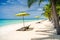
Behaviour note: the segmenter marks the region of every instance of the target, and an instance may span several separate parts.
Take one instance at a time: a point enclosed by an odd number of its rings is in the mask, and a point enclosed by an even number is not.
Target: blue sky
[[[43,9],[44,5],[48,3],[48,1],[46,1],[42,2],[40,6],[39,6],[37,2],[32,5],[31,8],[28,8],[27,4],[27,0],[0,0],[0,19],[19,19],[23,17],[18,17],[14,14],[16,14],[22,11],[25,11],[31,15],[27,17],[27,16],[24,18],[34,18],[36,16],[40,16],[42,12],[43,13],[44,12]]]

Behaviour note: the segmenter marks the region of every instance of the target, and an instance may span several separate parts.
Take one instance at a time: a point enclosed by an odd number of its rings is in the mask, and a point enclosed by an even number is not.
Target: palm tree
[[[48,5],[44,6],[43,11],[46,11],[41,15],[43,15],[51,21],[56,21],[52,19],[55,19],[53,18],[52,17],[51,8],[51,4],[46,4]],[[60,10],[60,5],[56,5],[56,8],[58,16],[60,16],[60,12],[59,14]],[[57,28],[55,27],[56,23],[52,23],[54,24],[54,28]]]
[[[55,21],[54,23],[56,23],[56,30],[58,35],[60,35],[60,32],[59,21],[58,15],[56,11],[56,0],[51,0],[51,4],[52,10],[52,15]]]
[[[58,15],[56,11],[56,1],[60,1],[58,0],[47,0],[50,2],[52,10],[52,17],[53,17],[55,21],[53,22],[57,25],[54,26],[56,26],[57,34],[60,35],[60,32],[59,21]],[[45,0],[28,0],[28,6],[30,9],[30,6],[34,3],[38,1],[39,4]]]
[[[51,8],[50,4],[46,4],[48,5],[44,6],[43,11],[46,11],[41,15],[43,15],[51,21],[51,17],[52,19],[51,14]]]

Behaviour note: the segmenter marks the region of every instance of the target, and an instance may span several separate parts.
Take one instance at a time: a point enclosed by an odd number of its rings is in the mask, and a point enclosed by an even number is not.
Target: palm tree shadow
[[[60,40],[60,35],[52,34],[54,35],[50,35],[47,37],[37,38],[33,38],[30,40]],[[40,35],[41,35],[41,34],[40,33]],[[42,33],[42,35],[43,35],[43,34]],[[46,36],[46,35],[45,34],[45,36]]]

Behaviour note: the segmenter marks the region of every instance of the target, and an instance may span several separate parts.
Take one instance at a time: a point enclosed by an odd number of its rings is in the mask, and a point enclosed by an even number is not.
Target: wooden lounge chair
[[[21,29],[15,30],[18,31],[25,31],[29,29],[30,25],[28,25],[28,26],[20,28]]]

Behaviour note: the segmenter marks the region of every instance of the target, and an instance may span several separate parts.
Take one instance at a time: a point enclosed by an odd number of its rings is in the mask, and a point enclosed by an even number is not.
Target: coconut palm
[[[53,17],[55,21],[53,22],[57,24],[54,26],[56,26],[57,34],[60,35],[60,32],[59,21],[58,15],[56,11],[56,2],[60,0],[47,0],[50,2],[52,10],[52,19]],[[28,0],[28,7],[29,7],[34,3],[38,1],[39,4],[45,0]]]
[[[51,8],[50,4],[46,4],[48,5],[44,6],[43,10],[46,11],[41,15],[43,15],[51,21]]]
[[[43,10],[46,11],[41,15],[43,15],[47,18],[52,21],[56,21],[52,19],[55,19],[53,18],[52,18],[51,7],[51,5],[50,4],[46,4],[48,5],[44,6]],[[60,17],[60,12],[59,14],[60,10],[60,5],[56,5],[56,10],[59,17]],[[56,24],[54,23],[53,23],[54,25]],[[56,28],[55,25],[54,28]]]
[[[16,16],[20,16],[21,17],[22,15],[23,19],[23,25],[25,28],[24,20],[24,16],[28,16],[31,15],[25,12],[21,12],[21,13],[16,14]]]

